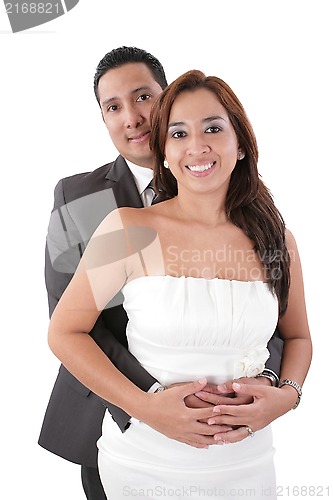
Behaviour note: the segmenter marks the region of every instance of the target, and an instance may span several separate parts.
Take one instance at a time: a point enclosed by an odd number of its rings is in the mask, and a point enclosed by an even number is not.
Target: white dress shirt
[[[153,193],[151,189],[145,191],[147,187],[153,178],[153,170],[149,168],[136,165],[126,159],[126,162],[134,177],[135,182],[139,193],[143,203],[143,206],[146,207],[151,205],[153,197]]]

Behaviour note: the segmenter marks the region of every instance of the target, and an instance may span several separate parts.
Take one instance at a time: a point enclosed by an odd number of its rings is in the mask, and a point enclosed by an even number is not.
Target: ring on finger
[[[246,425],[245,428],[247,430],[248,434],[248,436],[253,437],[255,433],[250,426]]]

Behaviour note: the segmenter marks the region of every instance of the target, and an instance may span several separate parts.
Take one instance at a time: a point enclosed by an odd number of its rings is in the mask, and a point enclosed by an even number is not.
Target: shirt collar
[[[126,159],[126,162],[134,177],[135,182],[139,193],[141,195],[148,185],[153,178],[153,170],[149,168],[145,167],[139,166],[131,162]]]

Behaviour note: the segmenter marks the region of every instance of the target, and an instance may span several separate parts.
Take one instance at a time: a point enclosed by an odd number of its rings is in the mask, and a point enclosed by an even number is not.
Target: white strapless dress
[[[276,327],[278,316],[278,303],[276,298],[269,290],[267,284],[260,281],[248,282],[185,277],[159,276],[145,276],[129,282],[123,289],[124,303],[129,319],[127,330],[129,349],[145,368],[163,385],[196,380],[205,377],[213,384],[244,376],[253,376],[262,370],[269,354],[266,346]],[[273,460],[274,451],[270,426],[256,432],[253,438],[247,438],[238,443],[211,446],[207,449],[198,449],[168,438],[134,418],[127,432],[122,433],[107,411],[103,423],[102,437],[98,441],[100,475],[109,500],[119,500],[127,498],[144,499],[179,499],[188,498],[192,500],[249,498],[270,500],[276,498],[275,475]]]

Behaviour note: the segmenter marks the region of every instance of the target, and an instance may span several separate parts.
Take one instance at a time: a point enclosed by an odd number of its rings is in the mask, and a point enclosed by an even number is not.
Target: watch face
[[[160,392],[165,390],[165,387],[161,386],[159,387],[154,391],[155,393]]]

